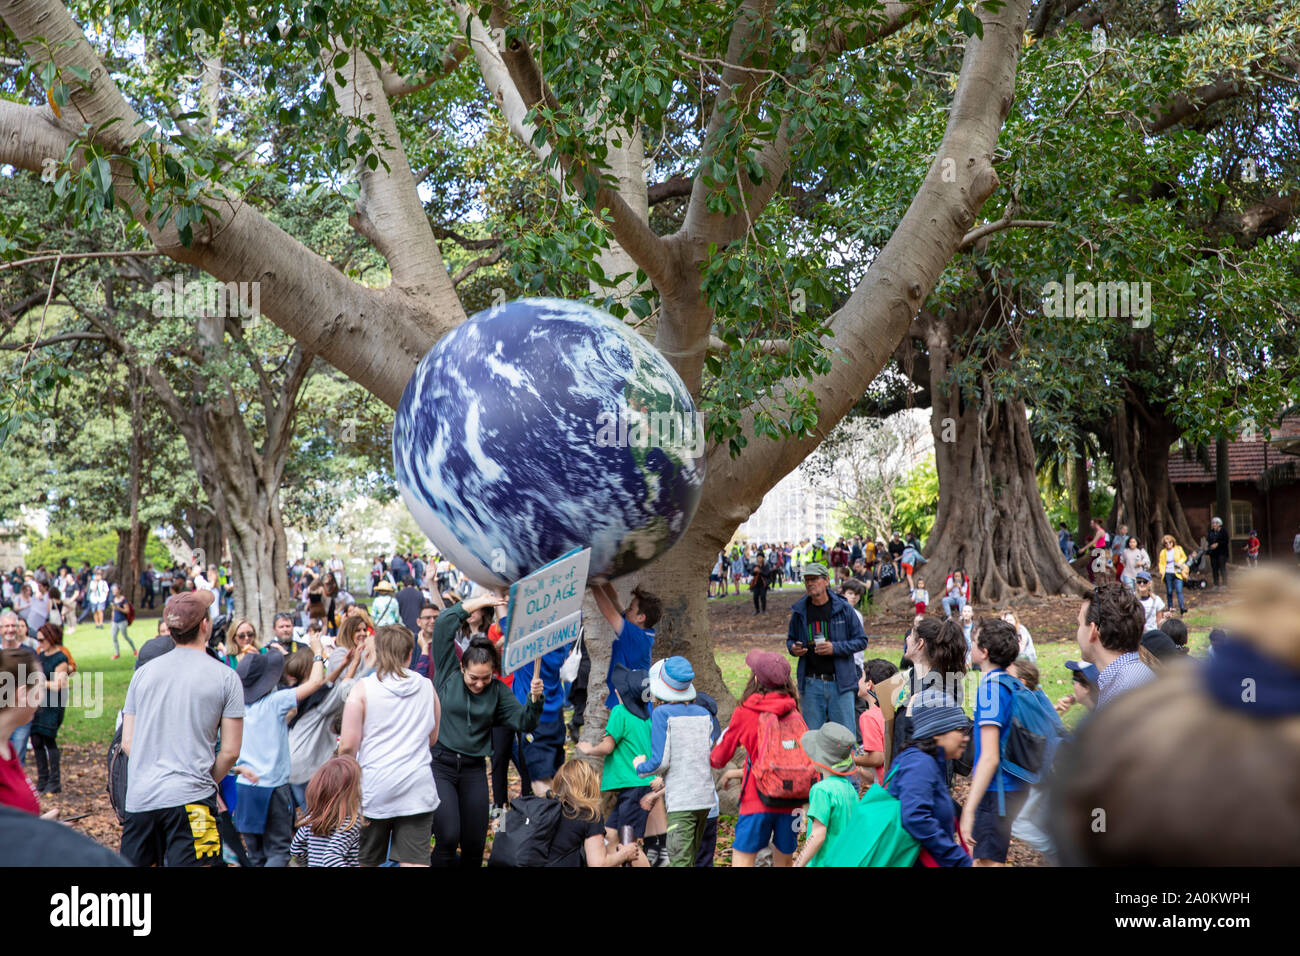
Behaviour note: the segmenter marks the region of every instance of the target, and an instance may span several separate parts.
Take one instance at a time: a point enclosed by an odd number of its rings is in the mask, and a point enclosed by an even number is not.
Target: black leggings
[[[460,849],[460,868],[478,868],[482,865],[489,822],[489,797],[485,758],[461,755],[438,744],[433,747],[433,774],[440,802],[434,814],[433,829],[435,843],[430,863],[436,867],[452,867],[456,865],[456,851]]]
[[[521,761],[517,751],[517,733],[508,726],[494,726],[492,731],[491,785],[492,789],[492,804],[496,807],[508,807],[509,801],[508,773],[509,765],[513,759],[521,780],[521,793],[528,796],[531,792],[531,783],[526,767]]]
[[[753,601],[756,614],[760,612],[766,613],[767,604],[766,600],[767,592],[767,588],[756,588],[753,592]]]

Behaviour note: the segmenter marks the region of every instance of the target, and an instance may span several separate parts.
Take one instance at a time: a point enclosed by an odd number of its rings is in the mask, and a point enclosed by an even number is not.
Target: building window
[[[1247,501],[1232,501],[1231,524],[1231,534],[1233,538],[1247,538],[1254,529],[1252,504]]]

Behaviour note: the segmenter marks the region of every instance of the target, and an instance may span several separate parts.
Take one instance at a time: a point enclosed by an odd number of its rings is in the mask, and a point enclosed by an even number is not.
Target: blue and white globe
[[[687,528],[697,508],[705,474],[703,422],[685,384],[663,357],[636,332],[609,314],[583,303],[532,297],[483,310],[447,335],[423,358],[405,390],[395,418],[393,441],[397,484],[410,513],[438,550],[471,580],[488,587],[506,586],[576,547],[591,547],[590,576],[616,577],[640,568],[670,548]]]

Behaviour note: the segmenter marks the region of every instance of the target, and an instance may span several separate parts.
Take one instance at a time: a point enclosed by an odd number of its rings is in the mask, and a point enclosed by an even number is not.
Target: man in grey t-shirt
[[[165,606],[164,617],[176,646],[138,670],[130,682],[123,711],[122,748],[129,759],[121,854],[136,865],[195,866],[222,865],[222,848],[217,826],[216,785],[236,762],[242,742],[244,709],[243,688],[235,672],[204,653],[211,631],[209,608],[215,596],[212,591],[196,590],[174,595]],[[215,751],[220,731],[220,753]]]

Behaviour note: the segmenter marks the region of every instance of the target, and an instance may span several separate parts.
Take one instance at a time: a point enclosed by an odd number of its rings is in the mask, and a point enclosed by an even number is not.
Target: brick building
[[[1257,435],[1252,439],[1229,442],[1228,449],[1232,512],[1221,516],[1232,536],[1232,561],[1239,564],[1243,559],[1242,550],[1252,529],[1258,531],[1261,541],[1261,557],[1286,559],[1292,556],[1292,545],[1295,535],[1300,532],[1300,416],[1290,416],[1274,429],[1272,441]],[[1192,457],[1176,452],[1170,458],[1169,471],[1191,529],[1198,539],[1206,534],[1216,506],[1215,476],[1217,463],[1215,446],[1210,445],[1208,467]]]

